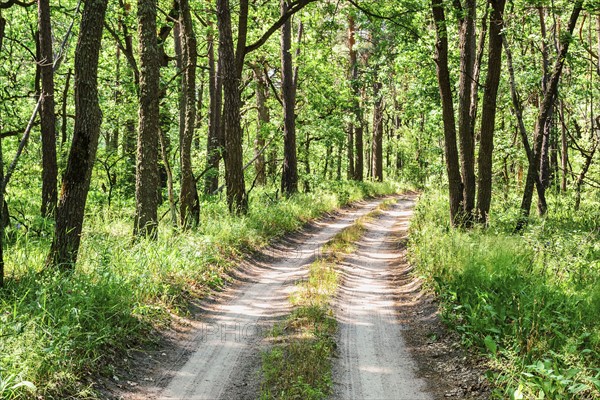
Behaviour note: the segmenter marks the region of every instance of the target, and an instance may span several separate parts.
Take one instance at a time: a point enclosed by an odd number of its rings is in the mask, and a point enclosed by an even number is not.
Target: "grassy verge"
[[[5,254],[8,270],[6,288],[0,291],[0,399],[42,398],[49,399],[80,398],[92,399],[99,398],[93,387],[93,377],[99,373],[110,376],[118,373],[118,364],[127,354],[128,349],[150,345],[157,329],[168,325],[173,313],[184,313],[189,299],[221,286],[227,278],[227,271],[235,266],[240,255],[264,246],[273,238],[297,229],[309,220],[348,203],[366,197],[388,194],[399,190],[395,185],[336,183],[319,189],[318,194],[300,194],[288,199],[273,200],[266,192],[254,192],[249,215],[239,218],[230,216],[223,201],[208,199],[202,202],[201,224],[198,229],[182,234],[162,223],[158,240],[133,243],[131,239],[131,207],[107,209],[92,201],[89,208],[78,264],[72,275],[39,274],[50,244],[51,225],[37,219],[28,220],[29,229],[14,228],[8,232],[9,242]]]
[[[274,327],[271,333],[274,344],[272,348],[263,354],[261,399],[324,399],[330,394],[332,387],[332,357],[336,347],[335,338],[337,326],[331,307],[332,298],[337,290],[339,277],[336,267],[344,256],[355,251],[355,244],[362,236],[365,230],[364,224],[396,201],[386,199],[379,207],[340,232],[323,247],[321,256],[309,266],[308,279],[298,285],[296,292],[289,298],[295,309],[285,320]]]
[[[497,385],[493,398],[512,399],[591,399],[600,397],[600,321],[597,316],[600,309],[600,214],[597,202],[585,204],[579,212],[572,211],[572,206],[563,198],[554,199],[551,214],[543,220],[534,220],[522,236],[511,234],[515,217],[507,203],[498,206],[507,208],[494,210],[494,218],[488,230],[461,231],[449,229],[445,194],[427,193],[417,206],[411,226],[411,252],[413,261],[442,301],[443,318],[461,334],[465,344],[489,356],[492,371],[489,377]]]

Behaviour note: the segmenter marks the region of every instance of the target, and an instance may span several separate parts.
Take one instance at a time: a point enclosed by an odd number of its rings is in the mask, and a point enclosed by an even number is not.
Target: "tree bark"
[[[104,20],[108,0],[85,0],[75,54],[74,72],[75,86],[75,119],[74,134],[66,169],[63,177],[61,193],[56,212],[56,221],[54,237],[46,263],[48,267],[54,266],[62,270],[73,270],[80,244],[86,201],[99,138],[102,115],[98,100],[97,75]]]
[[[144,237],[155,237],[157,233],[158,222],[157,215],[160,182],[158,166],[159,119],[159,82],[160,70],[158,46],[156,32],[156,21],[157,5],[156,0],[138,0],[138,20],[140,63],[139,128],[138,133],[136,169],[136,210],[134,226],[134,235]]]
[[[472,87],[476,57],[476,36],[475,32],[476,0],[466,0],[464,10],[460,10],[463,14],[460,29],[460,67],[458,99],[458,131],[460,150],[461,171],[463,184],[463,194],[464,222],[467,226],[472,223],[475,200],[476,187],[475,172],[474,137],[471,133],[471,115]]]
[[[254,65],[254,77],[256,84],[256,103],[258,112],[257,135],[254,143],[255,159],[256,184],[263,187],[266,183],[266,169],[264,153],[261,152],[265,144],[265,132],[267,127],[270,122],[270,114],[266,103],[269,89],[262,68],[258,65]]]
[[[445,15],[442,0],[432,0],[432,11],[436,28],[435,61],[440,94],[442,105],[442,110],[444,129],[444,151],[446,159],[446,165],[449,187],[450,218],[453,226],[458,226],[462,224],[462,211],[463,193],[462,180],[459,167],[454,110],[452,99],[452,92],[448,64],[448,40]]]
[[[40,55],[39,64],[41,76],[41,87],[42,99],[40,109],[42,152],[42,193],[41,216],[49,217],[53,215],[56,207],[57,199],[57,177],[58,173],[56,149],[56,121],[55,110],[53,60],[52,38],[49,0],[38,0],[38,22]]]
[[[217,0],[217,15],[219,31],[219,53],[222,69],[224,96],[223,118],[225,145],[224,153],[225,167],[225,176],[227,191],[227,201],[230,212],[237,214],[245,214],[248,209],[248,203],[243,171],[242,136],[241,117],[240,113],[241,105],[240,93],[241,75],[243,64],[243,54],[235,53],[232,33],[230,8],[228,0]],[[240,23],[238,29],[238,53],[240,48],[245,49],[248,5],[247,0],[242,0],[240,8]]]
[[[383,180],[383,127],[383,100],[381,92],[382,84],[377,81],[374,84],[374,89],[373,128],[372,153],[372,165],[373,177],[375,181],[382,182]]]
[[[282,86],[281,90],[284,113],[284,153],[281,186],[281,193],[287,196],[294,194],[298,191],[297,152],[296,145],[295,116],[296,90],[296,85],[293,74],[293,64],[291,50],[291,35],[292,27],[291,20],[289,19],[281,26],[281,35],[280,40],[281,46]],[[280,5],[281,15],[285,15],[289,9],[288,0],[281,0]]]
[[[191,153],[196,121],[196,68],[197,60],[196,39],[192,23],[190,8],[188,0],[179,0],[180,10],[179,24],[180,28],[180,40],[182,52],[183,69],[182,82],[182,105],[184,119],[179,123],[183,123],[180,141],[181,150],[180,155],[181,177],[180,204],[180,224],[184,229],[199,224],[199,213],[200,213],[195,181],[192,170]]]
[[[477,217],[480,223],[487,224],[491,202],[492,188],[492,166],[493,144],[497,103],[497,95],[500,78],[502,59],[502,41],[503,19],[505,0],[491,0],[492,10],[490,17],[487,73],[482,108],[480,142],[478,161],[478,168]]]
[[[207,35],[209,78],[209,116],[207,146],[207,166],[211,169],[206,173],[204,192],[210,195],[215,193],[218,189],[219,173],[219,167],[223,142],[221,124],[222,98],[222,82],[219,64],[215,57],[215,43],[214,36],[211,29]]]

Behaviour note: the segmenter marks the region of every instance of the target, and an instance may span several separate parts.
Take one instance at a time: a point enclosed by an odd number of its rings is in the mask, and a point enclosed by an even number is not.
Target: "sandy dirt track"
[[[366,224],[366,233],[359,242],[357,251],[346,258],[342,266],[342,283],[337,300],[336,311],[339,327],[337,343],[339,355],[333,363],[334,399],[383,399],[406,400],[428,400],[434,398],[427,391],[426,383],[416,376],[417,367],[406,347],[402,331],[408,328],[402,325],[397,315],[397,295],[403,291],[412,292],[416,281],[408,278],[404,285],[397,285],[394,278],[399,266],[406,266],[401,238],[406,234],[414,203],[413,199],[402,199],[390,209],[385,211],[376,219]]]
[[[143,398],[167,400],[174,399],[196,400],[205,399],[254,399],[258,398],[261,342],[265,331],[273,325],[274,321],[290,311],[288,297],[297,281],[306,277],[306,266],[312,262],[322,246],[337,233],[377,206],[381,200],[373,200],[357,204],[355,208],[343,210],[336,218],[318,223],[308,232],[291,240],[272,247],[259,260],[250,260],[248,265],[241,269],[243,274],[238,280],[245,281],[226,290],[217,301],[201,305],[203,320],[195,322],[193,328],[196,332],[190,343],[183,347],[197,349],[190,355],[182,354],[178,361],[165,369],[152,387],[146,389]],[[181,366],[181,361],[186,358],[186,362]]]

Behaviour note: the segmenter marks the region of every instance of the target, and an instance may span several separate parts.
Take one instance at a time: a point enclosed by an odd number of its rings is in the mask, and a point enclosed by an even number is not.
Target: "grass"
[[[300,283],[290,300],[295,309],[284,321],[276,325],[271,332],[272,339],[275,344],[270,350],[263,353],[261,399],[279,399],[283,400],[300,399],[324,399],[331,393],[333,384],[332,379],[332,358],[336,349],[335,336],[338,327],[331,308],[331,303],[339,285],[339,274],[335,267],[342,261],[344,256],[356,250],[356,242],[364,235],[366,223],[380,215],[382,211],[396,202],[393,198],[383,201],[375,210],[358,219],[350,226],[342,230],[323,246],[321,256],[309,266],[308,279]]]
[[[492,398],[505,399],[591,399],[600,397],[600,322],[597,317],[600,307],[600,218],[598,201],[589,200],[579,212],[574,212],[568,198],[554,197],[546,219],[533,219],[523,236],[511,234],[516,215],[510,199],[494,210],[490,228],[467,231],[449,229],[445,194],[430,192],[418,203],[411,227],[411,251],[413,262],[441,299],[443,317],[451,327],[461,334],[465,345],[488,355],[491,368],[489,379],[497,385]]]
[[[202,203],[201,224],[197,229],[183,233],[169,227],[166,222],[161,225],[158,240],[131,242],[133,208],[128,202],[121,204],[115,199],[111,210],[101,203],[99,194],[89,203],[77,269],[70,275],[48,273],[40,274],[50,244],[52,225],[49,221],[27,215],[35,215],[37,206],[32,205],[30,211],[24,201],[20,226],[12,226],[7,233],[8,244],[5,253],[7,268],[7,285],[0,293],[0,399],[26,399],[31,398],[62,399],[67,398],[94,399],[101,398],[94,386],[94,377],[100,374],[111,377],[118,373],[120,363],[129,350],[150,346],[159,335],[157,331],[169,325],[173,313],[183,314],[190,299],[200,297],[208,291],[221,288],[228,278],[228,272],[236,266],[240,256],[266,245],[273,238],[300,228],[305,222],[352,201],[398,191],[394,185],[335,183],[328,189],[324,187],[314,194],[300,194],[287,199],[272,200],[266,191],[254,190],[249,214],[244,217],[231,217],[223,200],[206,198]],[[20,204],[17,198],[11,204]]]

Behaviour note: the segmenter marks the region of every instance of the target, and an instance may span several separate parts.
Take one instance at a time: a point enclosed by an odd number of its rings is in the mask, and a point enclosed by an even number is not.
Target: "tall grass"
[[[222,199],[206,199],[202,202],[200,226],[193,231],[179,232],[163,220],[157,241],[131,241],[133,207],[126,202],[108,209],[93,197],[88,209],[78,264],[74,272],[68,275],[41,272],[51,239],[52,224],[34,216],[36,209],[27,210],[24,205],[23,224],[9,228],[6,255],[7,285],[0,293],[0,399],[42,398],[49,399],[80,398],[98,398],[93,381],[98,372],[111,377],[118,369],[118,362],[128,349],[149,345],[157,336],[156,330],[169,324],[171,313],[185,313],[188,300],[223,285],[228,278],[227,271],[236,266],[241,255],[266,245],[272,238],[300,228],[305,222],[333,209],[362,198],[395,192],[398,188],[392,184],[324,183],[311,194],[299,194],[287,199],[275,199],[265,191],[253,193],[249,214],[243,218],[230,216]]]
[[[523,235],[511,234],[516,214],[506,203],[498,205],[489,229],[468,231],[449,229],[445,194],[430,191],[418,203],[411,227],[411,251],[413,262],[442,300],[443,318],[461,334],[466,345],[474,347],[489,356],[493,372],[489,377],[498,384],[493,397],[505,399],[571,399],[590,399],[600,397],[600,240],[600,215],[598,203],[590,201],[577,213],[561,198],[554,198],[550,214],[544,219],[534,219]]]

